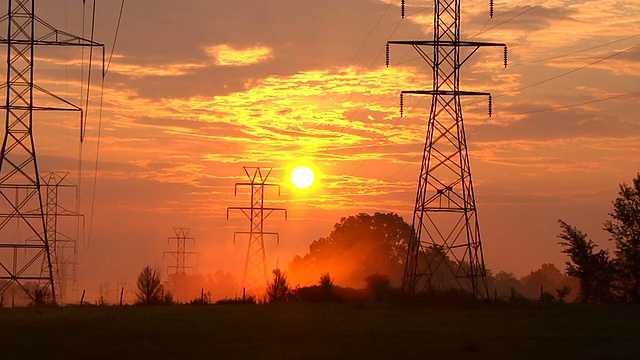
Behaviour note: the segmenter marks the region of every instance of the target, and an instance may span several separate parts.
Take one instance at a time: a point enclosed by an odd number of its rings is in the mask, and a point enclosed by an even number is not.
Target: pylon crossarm
[[[266,213],[263,218],[265,221],[273,212],[278,211],[284,211],[285,215],[285,221],[287,217],[287,210],[284,208],[267,208],[263,207],[262,210]]]
[[[447,47],[465,47],[469,46],[473,47],[477,46],[478,47],[488,46],[493,47],[503,47],[507,45],[504,43],[483,42],[465,41],[438,40],[392,40],[388,41],[389,44],[406,45],[428,46]]]
[[[25,14],[33,17],[34,22],[39,24],[50,31],[37,38],[33,39],[33,41],[23,40],[18,40],[14,39],[10,41],[4,37],[0,36],[0,44],[15,43],[26,45],[45,45],[68,46],[94,46],[101,47],[105,45],[94,41],[80,37],[76,35],[57,29],[36,15],[25,9]],[[0,24],[6,20],[10,18],[10,14],[6,14],[0,18]],[[27,33],[24,29],[22,32]]]
[[[401,92],[403,94],[426,95],[437,96],[435,95],[442,96],[481,96],[486,96],[491,94],[487,92],[463,91],[457,90],[458,91],[452,90],[405,90]]]

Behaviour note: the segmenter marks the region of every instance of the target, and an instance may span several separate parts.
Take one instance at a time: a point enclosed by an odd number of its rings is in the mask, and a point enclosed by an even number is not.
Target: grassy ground
[[[430,308],[404,308],[380,304],[349,304],[224,305],[145,307],[83,307],[0,309],[0,359],[326,359],[462,359],[596,359],[635,358],[640,352],[640,306],[602,306],[556,305],[484,306],[473,308],[434,307]]]

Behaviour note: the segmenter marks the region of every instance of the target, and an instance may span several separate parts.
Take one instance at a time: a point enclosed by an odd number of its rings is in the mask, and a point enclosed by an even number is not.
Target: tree
[[[565,287],[570,287],[578,288],[577,279],[569,277],[564,274],[552,263],[548,263],[546,264],[542,264],[540,269],[531,272],[527,275],[521,278],[520,281],[526,290],[523,294],[530,298],[538,299],[544,296],[544,292],[552,295]],[[563,293],[563,299],[570,293]]]
[[[498,299],[503,300],[513,300],[517,298],[521,298],[526,291],[526,290],[522,283],[511,273],[503,271],[498,272],[496,275],[492,275],[491,271],[487,269],[487,278],[489,289],[491,289],[490,296],[494,296]]]
[[[625,296],[627,300],[636,303],[640,302],[640,172],[630,186],[624,183],[620,185],[619,195],[613,202],[614,207],[613,212],[608,215],[613,219],[604,222],[604,229],[611,234],[611,240],[615,241],[616,249],[616,268],[620,287],[625,290]]]
[[[376,213],[372,215],[361,213],[341,220],[335,224],[332,232],[327,236],[312,242],[309,248],[309,253],[303,257],[296,256],[289,265],[289,275],[298,283],[305,283],[309,284],[320,275],[328,272],[340,279],[340,285],[361,286],[366,276],[377,273],[389,276],[392,282],[399,284],[401,280],[406,254],[406,244],[412,228],[399,215],[391,213]]]
[[[579,289],[578,300],[584,302],[604,302],[611,301],[613,297],[612,287],[614,271],[614,267],[613,263],[609,258],[608,251],[604,250],[594,251],[598,247],[592,240],[587,239],[587,235],[576,228],[569,225],[563,221],[559,220],[563,232],[557,236],[563,240],[559,244],[565,247],[562,252],[568,254],[571,261],[566,261],[566,270],[568,275],[579,279]]]
[[[272,303],[285,302],[290,291],[286,276],[279,268],[273,269],[273,281],[267,285],[267,298],[268,302]]]
[[[334,285],[333,280],[330,275],[330,273],[325,273],[320,276],[319,283],[320,287],[329,291],[332,291],[332,289]]]
[[[321,275],[319,280],[320,298],[321,301],[333,301],[337,299],[334,282],[329,273],[326,273]]]
[[[366,287],[370,292],[372,297],[374,301],[382,301],[389,300],[393,294],[393,290],[388,276],[379,274],[373,274],[366,277],[365,281],[367,285]]]
[[[139,304],[149,305],[156,304],[160,304],[162,301],[162,295],[163,287],[161,283],[161,273],[159,267],[146,266],[139,275],[137,282],[137,290],[136,295]]]

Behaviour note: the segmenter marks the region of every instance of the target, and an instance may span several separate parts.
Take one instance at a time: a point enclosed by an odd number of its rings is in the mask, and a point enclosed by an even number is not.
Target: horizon
[[[103,91],[98,74],[103,55],[94,53],[86,141],[80,148],[78,114],[35,115],[35,136],[40,171],[68,171],[70,180],[79,186],[79,208],[86,221],[79,240],[79,288],[96,295],[105,283],[133,283],[145,265],[172,266],[162,255],[174,247],[166,244],[175,227],[190,228],[196,243],[187,250],[200,252],[196,270],[202,273],[229,272],[240,282],[246,249],[244,240],[234,244],[233,232],[248,230],[248,222],[240,215],[226,220],[226,208],[250,204],[246,190],[234,195],[234,183],[246,181],[243,166],[273,168],[269,181],[280,185],[280,197],[274,189],[266,190],[265,205],[287,208],[289,219],[269,218],[264,230],[280,233],[280,246],[273,239],[265,243],[269,270],[306,254],[312,241],[328,236],[339,219],[360,213],[394,212],[410,223],[429,108],[425,97],[404,97],[404,117],[399,117],[399,91],[430,88],[430,69],[414,53],[398,47],[392,51],[390,68],[385,67],[384,48],[387,40],[430,39],[432,1],[411,1],[405,19],[400,18],[399,1],[378,0],[272,1],[267,4],[244,1],[194,1],[178,6],[167,0],[127,2],[114,49],[114,38],[120,2],[97,3],[95,40],[105,44],[108,66]],[[461,89],[493,93],[493,117],[488,118],[486,99],[462,99],[486,267],[494,272],[507,271],[519,278],[549,262],[563,271],[566,257],[558,243],[558,218],[585,231],[603,249],[614,249],[603,228],[621,183],[629,184],[640,170],[640,101],[640,4],[631,0],[585,3],[575,0],[495,2],[495,17],[490,20],[487,0],[462,3],[462,38],[503,43],[509,46],[509,66],[504,69],[501,49],[482,49],[469,60],[462,72]],[[74,103],[82,103],[81,75],[86,83],[88,51],[38,49],[35,82]],[[58,28],[75,34],[82,33],[82,7],[65,0],[64,5],[37,2],[36,14]],[[308,189],[294,188],[288,178],[294,166],[307,165],[315,171],[315,183]],[[92,14],[88,3],[84,16],[86,29]]]

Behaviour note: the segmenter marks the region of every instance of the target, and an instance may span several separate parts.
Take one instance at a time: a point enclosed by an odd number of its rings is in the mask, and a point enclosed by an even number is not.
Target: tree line
[[[336,224],[330,234],[310,243],[308,255],[294,257],[286,271],[275,269],[266,290],[264,302],[303,301],[374,300],[391,296],[399,292],[411,227],[399,215],[391,213],[376,213],[372,215],[362,213],[343,218]],[[540,269],[518,279],[512,273],[487,271],[488,283],[492,298],[501,300],[536,299],[547,301],[574,301],[595,303],[614,302],[640,302],[640,173],[630,185],[620,184],[618,196],[613,202],[613,209],[603,226],[616,246],[616,251],[612,254],[605,250],[598,250],[598,245],[583,232],[559,219],[561,232],[558,236],[562,251],[569,256],[564,274],[552,264],[543,264]],[[446,270],[452,266],[441,266],[441,270],[434,273],[431,283],[434,291],[445,292],[460,287],[453,275]],[[425,257],[440,257],[445,262],[451,261],[441,249],[434,247],[425,250]],[[188,278],[173,277],[168,283],[173,289]],[[138,279],[139,294],[148,294]],[[150,269],[145,269],[140,278],[148,278]],[[144,302],[145,296],[139,296],[140,302]],[[316,282],[316,285],[299,286]],[[342,286],[334,285],[337,280]]]
[[[608,214],[610,218],[603,223],[603,229],[610,234],[609,240],[614,242],[616,249],[612,255],[606,250],[597,250],[598,246],[593,240],[589,239],[586,233],[560,219],[561,233],[557,236],[562,240],[558,243],[563,246],[562,252],[568,255],[569,259],[566,263],[566,273],[579,279],[579,289],[578,300],[582,302],[604,303],[609,302],[625,302],[636,303],[640,302],[640,172],[630,185],[624,183],[619,185],[618,197],[613,201],[613,211]]]

